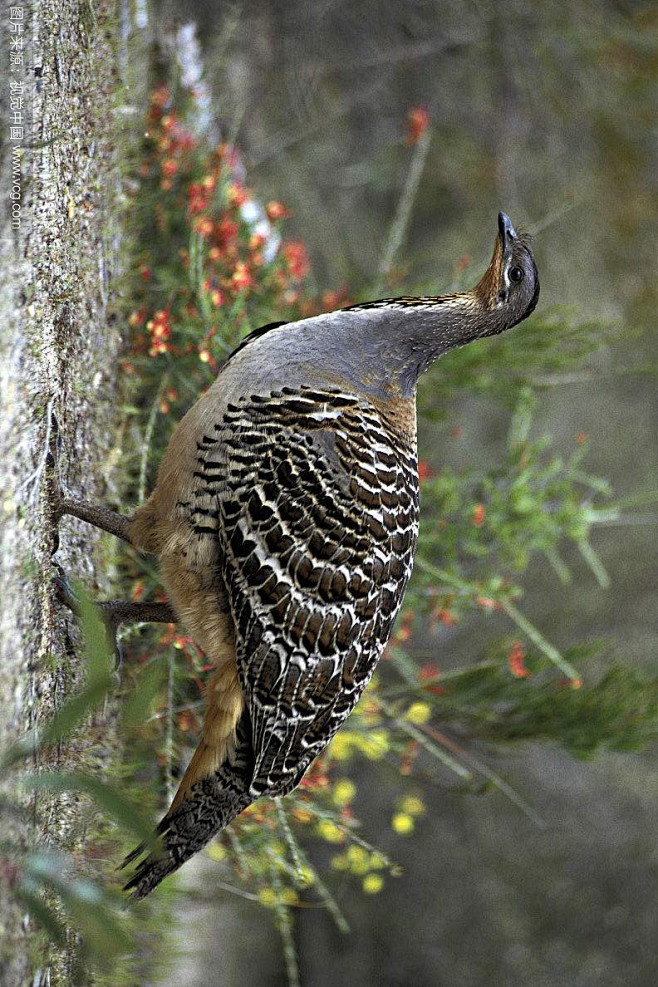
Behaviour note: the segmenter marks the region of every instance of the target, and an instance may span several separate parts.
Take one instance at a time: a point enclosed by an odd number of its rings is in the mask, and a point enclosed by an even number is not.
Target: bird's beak
[[[504,257],[508,256],[511,251],[513,243],[517,236],[516,232],[508,216],[503,212],[499,212],[498,217],[498,221],[499,237]]]

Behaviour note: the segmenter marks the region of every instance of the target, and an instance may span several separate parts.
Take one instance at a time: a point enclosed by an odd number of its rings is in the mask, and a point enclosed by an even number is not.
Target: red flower
[[[203,187],[201,183],[192,182],[189,186],[187,191],[188,197],[188,211],[190,215],[194,215],[203,212],[206,208],[208,204],[208,198],[207,189]]]
[[[243,205],[249,198],[248,194],[244,187],[236,183],[229,183],[227,190],[227,194],[229,205],[232,207],[238,207]]]
[[[282,246],[282,254],[288,267],[291,277],[295,280],[300,281],[304,279],[309,271],[310,265],[306,249],[303,243],[296,241],[289,241]]]
[[[508,666],[513,675],[518,678],[530,677],[531,673],[525,665],[524,653],[521,641],[514,641],[507,657]]]
[[[418,463],[418,468],[419,480],[420,484],[429,479],[434,475],[432,470],[429,464],[426,460],[421,459]]]
[[[406,123],[406,134],[405,143],[408,145],[413,145],[417,143],[425,132],[429,124],[429,113],[427,109],[421,106],[417,106],[412,108],[408,111]]]
[[[482,503],[478,503],[475,508],[473,516],[473,522],[474,526],[478,527],[482,527],[484,523],[485,519],[485,509]]]
[[[234,271],[231,277],[231,283],[234,288],[239,291],[250,287],[253,283],[253,279],[247,264],[242,261],[237,261]]]
[[[217,223],[215,232],[216,240],[220,246],[227,246],[233,242],[237,236],[239,229],[238,224],[229,218],[225,217]]]

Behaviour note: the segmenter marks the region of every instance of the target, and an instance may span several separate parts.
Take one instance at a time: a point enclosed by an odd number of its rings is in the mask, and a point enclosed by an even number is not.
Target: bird
[[[149,499],[129,518],[54,490],[56,520],[68,513],[110,532],[158,558],[168,603],[113,602],[103,606],[109,624],[138,619],[182,622],[213,668],[205,689],[206,708],[200,741],[152,843],[139,845],[121,864],[135,868],[124,889],[143,898],[256,800],[290,794],[354,708],[371,677],[390,636],[412,570],[418,530],[419,490],[416,426],[416,390],[419,377],[448,350],[505,331],[528,317],[538,302],[539,282],[530,235],[516,231],[507,214],[500,212],[492,260],[478,283],[470,290],[435,296],[385,298],[290,322],[273,323],[251,332],[231,353],[212,384],[175,427]]]

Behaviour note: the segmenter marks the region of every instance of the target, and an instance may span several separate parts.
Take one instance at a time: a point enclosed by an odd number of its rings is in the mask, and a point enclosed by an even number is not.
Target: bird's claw
[[[69,609],[75,616],[79,617],[81,613],[81,601],[71,586],[61,565],[54,563],[57,573],[52,580],[58,602]],[[120,621],[116,620],[112,608],[112,603],[98,605],[98,610],[103,621],[109,644],[112,649],[115,659],[115,669],[118,670],[122,666],[124,658],[123,650],[117,638],[117,632]]]

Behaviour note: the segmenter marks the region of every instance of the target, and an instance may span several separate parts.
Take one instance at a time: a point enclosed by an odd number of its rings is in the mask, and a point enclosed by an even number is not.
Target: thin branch
[[[478,772],[490,781],[515,805],[533,822],[540,828],[546,828],[545,822],[519,794],[500,776],[468,751],[442,733],[427,725],[424,725],[420,728],[438,742],[471,763]]]
[[[395,258],[403,241],[407,229],[431,142],[431,128],[427,127],[415,146],[407,177],[394,219],[390,229],[387,243],[379,265],[378,276],[375,288],[375,293],[380,294],[384,288],[387,277],[392,269]]]
[[[554,664],[562,670],[574,683],[580,680],[580,676],[574,667],[565,659],[557,648],[551,644],[531,622],[508,600],[499,600],[499,605],[507,615],[539,650]]]

